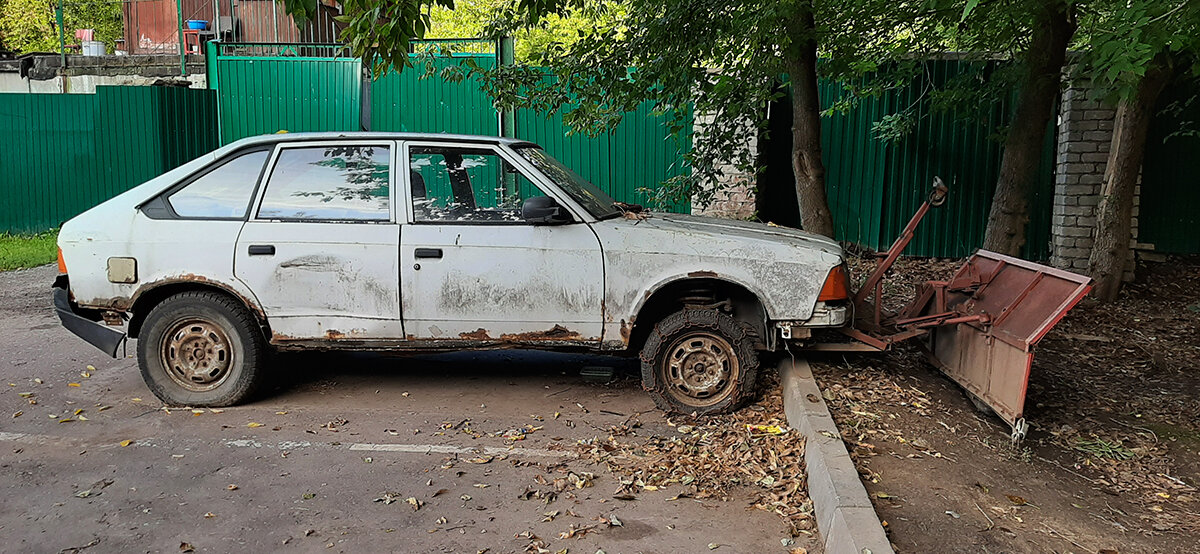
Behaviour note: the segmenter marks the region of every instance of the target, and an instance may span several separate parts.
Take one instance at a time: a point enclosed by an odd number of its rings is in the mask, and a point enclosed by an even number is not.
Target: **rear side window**
[[[269,152],[267,149],[244,154],[226,162],[170,195],[167,200],[174,212],[181,217],[190,218],[244,218],[259,177]]]
[[[258,217],[264,219],[327,221],[388,221],[390,217],[390,152],[388,146],[360,145],[286,148],[282,150],[267,182]]]

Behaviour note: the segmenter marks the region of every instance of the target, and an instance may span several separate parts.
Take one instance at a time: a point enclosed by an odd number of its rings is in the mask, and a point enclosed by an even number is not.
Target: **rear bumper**
[[[117,350],[126,339],[125,333],[108,327],[99,320],[99,316],[91,311],[79,308],[70,301],[66,276],[59,276],[52,287],[54,308],[64,328],[106,353],[115,358]]]

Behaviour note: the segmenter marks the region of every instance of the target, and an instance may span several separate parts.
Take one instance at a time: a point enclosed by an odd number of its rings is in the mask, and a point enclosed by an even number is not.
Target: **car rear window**
[[[382,145],[346,145],[342,146],[299,147],[282,149],[267,181],[265,192],[257,216],[262,219],[332,221],[386,221],[390,219],[390,148]]]
[[[177,215],[187,218],[207,218],[220,219],[244,217],[263,166],[269,154],[269,150],[260,150],[242,155],[226,162],[198,178],[172,194],[166,199]]]

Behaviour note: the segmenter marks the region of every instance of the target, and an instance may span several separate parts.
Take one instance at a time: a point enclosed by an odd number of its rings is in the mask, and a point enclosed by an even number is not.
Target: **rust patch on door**
[[[324,335],[327,339],[334,340],[345,338],[345,334],[335,329],[331,329],[326,331]]]
[[[620,334],[623,341],[627,344],[629,343],[631,330],[629,325],[627,323],[623,318],[620,322]]]
[[[479,327],[476,331],[470,332],[459,333],[460,338],[470,340],[492,340],[487,330]]]
[[[512,334],[504,334],[500,337],[502,341],[523,342],[556,341],[574,341],[583,340],[583,338],[578,332],[572,331],[560,325],[555,325],[547,331],[540,331]]]

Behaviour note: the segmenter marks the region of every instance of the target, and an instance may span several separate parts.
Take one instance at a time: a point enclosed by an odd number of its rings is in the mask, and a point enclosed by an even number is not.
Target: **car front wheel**
[[[142,376],[151,391],[166,404],[176,406],[218,407],[236,404],[250,397],[260,385],[265,371],[266,345],[257,322],[244,306],[228,296],[219,293],[194,291],[177,294],[162,301],[148,314],[138,338],[137,350]]]
[[[660,409],[670,412],[708,414],[728,413],[740,407],[754,396],[758,364],[757,354],[754,349],[755,338],[751,329],[728,315],[715,310],[686,308],[661,319],[650,334],[641,353],[643,385]]]

